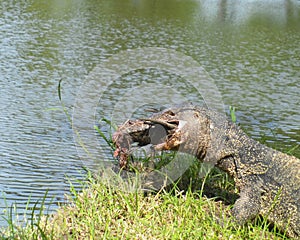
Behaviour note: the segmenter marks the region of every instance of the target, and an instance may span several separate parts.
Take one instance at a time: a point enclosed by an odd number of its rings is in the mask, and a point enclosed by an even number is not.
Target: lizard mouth
[[[150,152],[165,150],[171,150],[175,149],[179,141],[178,137],[179,137],[178,133],[183,126],[182,122],[177,119],[165,120],[156,119],[148,118],[143,118],[133,121],[129,120],[119,127],[117,131],[113,135],[113,141],[115,145],[116,149],[113,156],[119,160],[119,164],[121,168],[126,168],[129,161],[132,157],[133,152],[138,148],[145,146],[150,145]]]

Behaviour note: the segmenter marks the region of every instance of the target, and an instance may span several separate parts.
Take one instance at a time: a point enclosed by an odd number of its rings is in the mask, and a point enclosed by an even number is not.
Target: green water
[[[63,194],[69,190],[67,176],[80,178],[79,168],[86,163],[78,155],[73,139],[73,133],[63,111],[54,110],[60,107],[57,94],[58,81],[62,79],[62,99],[71,113],[75,102],[80,102],[76,94],[91,72],[104,60],[125,50],[150,47],[169,49],[191,57],[207,71],[222,98],[224,109],[228,110],[230,105],[236,107],[238,122],[250,136],[280,150],[287,151],[300,144],[300,46],[300,1],[233,1],[159,0],[83,0],[31,1],[0,1],[0,103],[0,190],[9,206],[15,201],[22,210],[27,200],[31,196],[32,204],[49,189],[49,196],[54,196],[54,202],[63,202]],[[106,87],[97,101],[96,117],[116,115],[124,117],[127,112],[139,111],[131,107],[172,102],[192,101],[196,103],[203,103],[201,96],[207,89],[192,88],[197,80],[185,79],[162,70],[137,70],[119,78],[112,84]],[[158,86],[149,95],[139,93],[147,83]],[[300,158],[300,149],[296,148],[292,153]],[[101,91],[102,81],[93,79]],[[0,207],[5,208],[4,201],[0,200]]]

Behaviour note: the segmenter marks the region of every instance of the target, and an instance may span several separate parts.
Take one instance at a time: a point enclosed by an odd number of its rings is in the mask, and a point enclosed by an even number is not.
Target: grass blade
[[[62,101],[61,94],[61,85],[62,79],[60,79],[58,85],[58,90],[57,88],[58,92],[58,96],[60,101]]]

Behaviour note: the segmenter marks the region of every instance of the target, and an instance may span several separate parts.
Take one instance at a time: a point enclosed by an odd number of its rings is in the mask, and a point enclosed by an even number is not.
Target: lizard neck
[[[218,146],[211,149],[215,154],[215,164],[220,168],[228,173],[235,178],[239,178],[243,177],[247,175],[258,175],[266,173],[268,168],[272,162],[273,157],[275,150],[272,149],[252,139],[245,134],[241,128],[231,122],[227,122],[222,128],[219,128],[212,134],[216,136],[212,142],[211,141],[212,146]]]

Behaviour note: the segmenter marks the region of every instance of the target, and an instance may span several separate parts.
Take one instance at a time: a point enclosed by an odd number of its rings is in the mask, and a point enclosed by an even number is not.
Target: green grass
[[[44,213],[45,201],[47,197],[48,193],[47,191],[44,196],[40,201],[36,201],[34,205],[30,206],[31,199],[29,198],[26,205],[23,215],[18,214],[18,209],[16,204],[13,204],[4,211],[6,215],[3,219],[7,222],[8,227],[0,229],[0,239],[33,239],[49,239],[45,236],[46,231],[45,225],[42,229],[42,223],[47,222],[50,216]],[[50,207],[50,205],[47,206]]]
[[[41,212],[31,220],[26,222],[24,226],[17,226],[12,221],[8,221],[9,227],[2,231],[2,239],[286,239],[274,230],[269,229],[267,222],[262,219],[257,219],[243,227],[235,227],[229,216],[229,211],[232,205],[223,200],[224,196],[220,195],[212,198],[205,196],[205,192],[212,189],[224,188],[234,193],[234,187],[226,175],[214,170],[206,176],[202,181],[190,183],[190,187],[184,190],[179,187],[180,181],[168,189],[162,189],[156,192],[145,193],[136,191],[125,192],[115,187],[105,184],[99,179],[93,177],[88,173],[87,180],[82,182],[82,191],[76,191],[71,185],[71,193],[68,204],[63,205],[51,216],[45,215]],[[193,185],[200,184],[198,190],[192,190]]]

